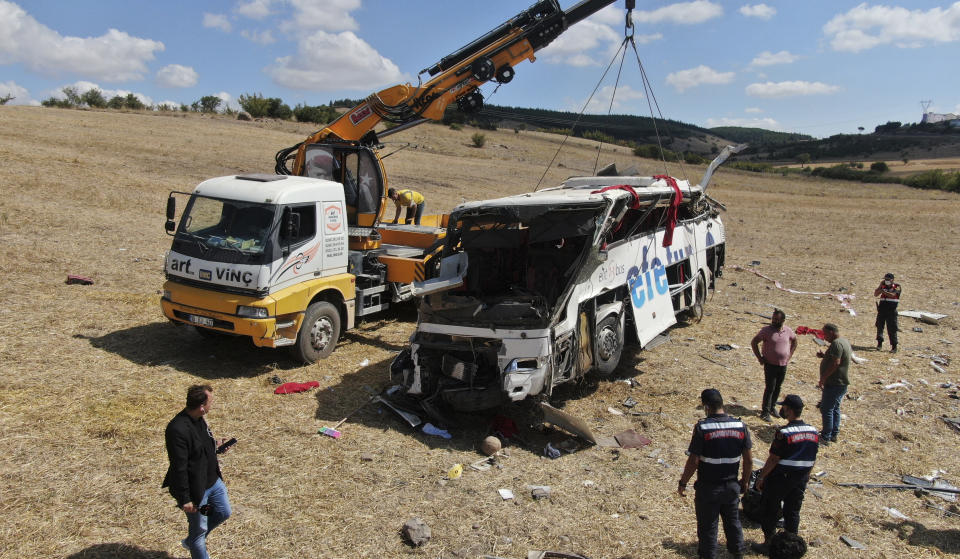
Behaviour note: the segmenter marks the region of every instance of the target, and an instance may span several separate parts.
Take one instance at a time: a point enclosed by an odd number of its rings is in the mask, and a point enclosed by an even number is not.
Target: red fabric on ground
[[[309,381],[303,383],[293,382],[289,382],[282,384],[275,389],[275,394],[287,394],[301,392],[309,390],[320,386],[318,381]]]
[[[664,179],[674,190],[674,196],[668,209],[666,228],[662,244],[663,247],[668,247],[672,245],[674,231],[677,221],[677,216],[679,207],[682,201],[682,194],[678,184],[674,178],[667,175],[657,175],[652,178],[655,180]]]
[[[799,335],[810,334],[820,339],[825,339],[823,331],[819,329],[815,329],[809,328],[805,326],[799,326],[795,328],[795,333]]]

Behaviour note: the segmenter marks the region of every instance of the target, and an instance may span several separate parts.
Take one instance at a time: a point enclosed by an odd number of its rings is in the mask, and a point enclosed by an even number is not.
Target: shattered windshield
[[[225,200],[194,195],[186,209],[177,234],[178,238],[192,241],[203,250],[212,249],[223,249],[234,252],[238,251],[247,255],[262,255],[268,247],[268,242],[276,212],[276,205],[262,204],[232,200]]]
[[[456,225],[448,233],[449,247],[468,254],[469,264],[462,288],[428,296],[424,299],[425,311],[436,313],[439,318],[454,322],[470,321],[481,324],[543,326],[547,324],[554,309],[576,275],[586,250],[592,247],[594,233],[603,210],[603,205],[586,209],[581,206],[521,208],[513,207],[480,214],[456,216]]]

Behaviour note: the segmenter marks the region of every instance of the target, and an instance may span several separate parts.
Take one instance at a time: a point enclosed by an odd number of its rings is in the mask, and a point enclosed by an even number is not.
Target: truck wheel
[[[335,306],[325,301],[319,301],[312,304],[307,308],[304,320],[300,328],[296,343],[293,347],[295,356],[307,365],[329,356],[336,346],[340,332],[340,316]]]
[[[595,346],[596,366],[597,372],[602,375],[609,375],[615,370],[619,363],[624,345],[624,336],[619,315],[611,315],[602,320],[597,327],[597,333]]]

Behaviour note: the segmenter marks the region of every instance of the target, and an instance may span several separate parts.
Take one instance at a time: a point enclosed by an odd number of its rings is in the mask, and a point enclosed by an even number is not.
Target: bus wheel
[[[693,291],[694,301],[688,311],[689,322],[694,323],[698,323],[702,320],[707,293],[706,282],[702,273],[698,273],[697,279],[694,285]]]
[[[296,343],[293,347],[295,356],[305,364],[309,364],[329,356],[336,346],[340,332],[340,316],[335,306],[325,301],[318,301],[311,304],[307,309],[304,320],[299,331]]]
[[[624,336],[619,315],[614,314],[607,317],[601,321],[597,327],[597,333],[595,346],[596,366],[597,372],[602,375],[609,375],[615,370],[619,363],[624,345]]]

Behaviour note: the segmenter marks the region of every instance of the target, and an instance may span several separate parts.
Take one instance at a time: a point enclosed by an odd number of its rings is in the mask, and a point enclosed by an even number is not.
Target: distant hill
[[[752,146],[773,145],[814,140],[812,136],[802,134],[771,131],[765,129],[757,128],[726,126],[727,127],[716,127],[709,129],[712,133],[716,135],[738,143],[747,143]]]

